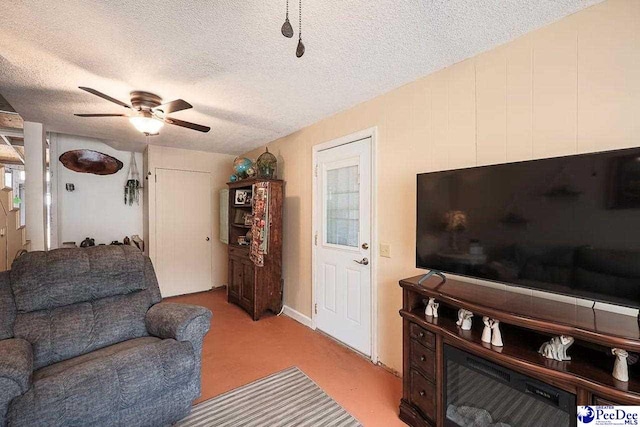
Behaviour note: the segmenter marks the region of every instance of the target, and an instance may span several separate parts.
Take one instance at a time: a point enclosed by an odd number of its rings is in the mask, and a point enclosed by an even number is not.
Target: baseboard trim
[[[315,324],[313,320],[307,316],[288,306],[284,304],[283,310],[283,314],[302,324],[303,325],[315,330],[316,328]]]

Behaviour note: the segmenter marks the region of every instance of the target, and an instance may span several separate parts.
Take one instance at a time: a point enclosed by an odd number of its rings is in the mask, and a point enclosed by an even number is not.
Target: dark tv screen
[[[417,267],[593,300],[640,308],[640,148],[421,174],[417,175],[417,214],[416,263]]]

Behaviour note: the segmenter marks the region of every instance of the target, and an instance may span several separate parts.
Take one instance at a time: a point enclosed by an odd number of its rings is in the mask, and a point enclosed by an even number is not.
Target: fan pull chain
[[[284,36],[288,38],[292,38],[294,33],[294,32],[289,20],[289,0],[286,0],[286,14],[285,21],[281,28],[281,32]]]
[[[303,43],[302,42],[302,35],[301,37],[302,32],[301,27],[302,29],[302,0],[299,0],[299,40],[296,51],[296,56],[299,58],[303,56],[305,52],[305,47]]]
[[[301,35],[302,17],[302,0],[299,0],[299,40],[301,40]]]

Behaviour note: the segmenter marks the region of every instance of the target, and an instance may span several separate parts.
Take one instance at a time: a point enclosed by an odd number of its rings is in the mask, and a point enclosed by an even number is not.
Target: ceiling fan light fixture
[[[169,114],[193,108],[191,104],[181,99],[177,99],[169,102],[163,103],[160,97],[152,93],[140,91],[135,91],[131,92],[131,106],[94,89],[84,87],[80,87],[80,89],[119,105],[128,108],[132,110],[132,115],[104,113],[96,114],[75,114],[75,116],[84,117],[129,117],[131,124],[140,132],[148,136],[153,135],[157,135],[165,123],[172,125],[205,133],[210,131],[211,127],[172,118],[167,116]]]
[[[152,117],[150,114],[141,114],[141,115],[130,117],[129,120],[138,131],[146,135],[157,135],[162,127],[164,126],[164,122]]]

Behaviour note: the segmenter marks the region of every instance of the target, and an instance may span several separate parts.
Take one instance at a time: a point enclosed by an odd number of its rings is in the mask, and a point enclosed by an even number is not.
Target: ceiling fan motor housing
[[[132,106],[138,111],[143,110],[149,110],[158,106],[162,104],[162,99],[158,96],[152,93],[141,91],[134,91],[130,93],[131,101]]]

